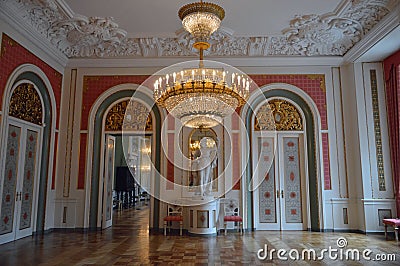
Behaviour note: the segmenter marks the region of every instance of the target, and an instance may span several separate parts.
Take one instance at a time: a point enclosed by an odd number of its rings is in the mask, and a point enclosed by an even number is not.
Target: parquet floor
[[[400,265],[400,243],[396,243],[392,236],[387,242],[382,235],[369,235],[346,233],[318,233],[298,231],[292,232],[259,231],[246,233],[242,236],[235,232],[230,232],[227,236],[221,235],[214,237],[201,237],[157,234],[148,234],[148,209],[130,210],[114,214],[114,226],[101,232],[82,233],[74,232],[54,232],[43,236],[29,237],[8,244],[0,245],[0,265],[143,265],[290,265],[316,265],[320,264],[347,265],[378,265],[375,261],[363,261],[330,260],[327,253],[323,261],[301,260],[291,260],[288,253],[292,248],[300,252],[305,248],[309,249],[314,248],[318,255],[321,250],[330,246],[337,248],[336,240],[340,237],[345,237],[348,243],[347,248],[360,250],[371,249],[373,253],[369,256],[374,257],[377,253],[395,254],[396,261],[386,262],[385,265]],[[288,250],[284,257],[289,258],[287,261],[279,260],[275,252],[272,259],[259,260],[256,252],[266,244],[270,252],[271,248]],[[379,266],[384,264],[380,261]]]

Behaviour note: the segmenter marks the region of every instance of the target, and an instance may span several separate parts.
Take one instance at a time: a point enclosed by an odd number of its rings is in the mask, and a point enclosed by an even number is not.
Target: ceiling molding
[[[25,37],[35,48],[31,51],[36,54],[42,53],[47,55],[58,64],[63,67],[67,66],[68,57],[53,45],[45,38],[41,35],[38,34],[36,28],[29,24],[22,22],[17,16],[13,15],[18,12],[15,6],[11,5],[5,5],[4,0],[0,0],[0,18],[9,25],[19,34]],[[56,69],[60,71],[60,67]]]
[[[14,13],[7,16],[15,17],[14,21],[22,20],[28,30],[32,24],[41,37],[45,37],[51,44],[69,58],[162,58],[196,56],[197,52],[192,47],[194,40],[186,31],[173,38],[150,37],[146,38],[127,38],[127,32],[120,28],[111,17],[87,17],[75,14],[62,0],[0,0],[2,6],[8,6]],[[214,33],[210,38],[211,47],[205,54],[212,57],[250,57],[293,56],[343,56],[357,43],[383,18],[388,14],[397,0],[343,0],[333,12],[319,15],[315,14],[300,15],[291,20],[288,28],[284,29],[280,35],[245,37],[234,36],[230,30],[221,30]]]
[[[368,51],[388,34],[398,27],[399,27],[400,23],[400,1],[397,6],[368,33],[365,38],[364,38],[357,43],[345,54],[344,58],[344,63],[350,63],[357,62],[360,57]]]

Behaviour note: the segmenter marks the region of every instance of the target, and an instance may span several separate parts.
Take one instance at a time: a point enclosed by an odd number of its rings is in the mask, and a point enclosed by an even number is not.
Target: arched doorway
[[[288,99],[282,98],[269,98],[256,109],[253,118],[252,145],[254,177],[255,183],[253,194],[254,207],[253,212],[255,229],[260,230],[305,230],[308,225],[309,204],[307,198],[308,178],[305,171],[306,167],[307,153],[304,126],[304,115],[298,107]],[[276,127],[271,127],[272,122]]]
[[[320,142],[319,134],[320,130],[320,119],[318,111],[315,104],[310,97],[299,88],[289,84],[272,84],[261,88],[261,94],[254,95],[250,98],[249,105],[241,112],[244,119],[248,135],[253,139],[254,119],[254,111],[259,106],[267,99],[279,98],[287,100],[296,105],[303,115],[305,124],[303,134],[306,145],[304,152],[307,156],[304,167],[304,173],[308,180],[308,184],[306,188],[306,195],[309,212],[308,214],[309,218],[307,228],[317,232],[321,230],[322,211],[321,196],[321,169],[319,166],[321,153],[319,144]],[[252,191],[243,191],[244,201],[246,206],[245,210],[247,222],[247,227],[255,229],[254,209],[259,207],[258,203],[254,202],[254,196]],[[250,185],[251,178],[254,173],[253,165],[248,165],[246,169],[246,187]],[[250,152],[250,162],[257,160],[253,157],[254,153],[252,149]]]
[[[0,211],[1,221],[0,244],[30,235],[34,232],[43,232],[45,224],[46,198],[48,186],[48,175],[51,169],[49,161],[53,156],[54,134],[54,126],[55,100],[50,88],[50,84],[45,75],[36,67],[29,65],[23,65],[14,72],[10,77],[3,101],[2,137],[0,175],[1,189],[0,193],[1,201]]]
[[[103,196],[98,198],[103,202],[98,204],[102,206],[102,228],[106,228],[112,225],[112,220],[113,200],[117,199],[122,208],[129,208],[140,204],[140,195],[144,193],[150,193],[152,169],[151,164],[151,157],[153,133],[153,118],[149,108],[139,100],[128,98],[122,98],[110,105],[106,112],[104,119],[104,138],[105,142],[101,151],[104,162],[100,165],[102,177],[100,177],[103,183],[101,192]]]
[[[142,85],[138,91],[139,86],[135,84],[124,84],[109,89],[98,98],[92,109],[89,119],[89,124],[87,158],[87,177],[86,181],[88,185],[86,195],[85,213],[89,214],[85,220],[85,227],[92,229],[102,228],[103,216],[102,217],[103,208],[103,191],[104,151],[103,147],[105,142],[105,121],[107,113],[114,104],[124,99],[130,99],[134,93],[134,97],[150,108],[153,119],[153,137],[154,159],[153,163],[157,171],[160,171],[161,159],[160,161],[161,137],[161,114],[158,108],[154,105],[154,101],[150,93]],[[159,178],[153,178],[157,181],[152,185],[152,187],[155,198],[152,199],[152,207],[151,211],[153,218],[153,227],[158,228],[159,204],[157,197],[159,193]]]

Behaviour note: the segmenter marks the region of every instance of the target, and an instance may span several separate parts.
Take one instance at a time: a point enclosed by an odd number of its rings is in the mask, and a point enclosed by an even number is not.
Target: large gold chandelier
[[[200,56],[199,66],[192,68],[185,68],[175,72],[169,73],[157,79],[154,84],[154,99],[159,106],[164,107],[174,116],[178,118],[184,126],[195,128],[206,128],[213,127],[222,122],[223,118],[233,113],[235,109],[243,105],[246,101],[249,95],[250,79],[245,75],[231,72],[222,68],[210,67],[205,67],[203,59],[203,51],[210,47],[208,40],[211,34],[219,28],[221,22],[225,15],[224,9],[216,4],[203,2],[201,1],[183,6],[178,13],[184,28],[194,37],[195,41],[193,45],[195,49],[199,50]]]

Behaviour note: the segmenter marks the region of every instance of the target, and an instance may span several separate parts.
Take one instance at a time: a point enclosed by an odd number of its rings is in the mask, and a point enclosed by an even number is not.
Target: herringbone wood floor
[[[148,208],[140,210],[128,210],[118,213],[114,213],[114,226],[101,232],[82,233],[78,232],[54,232],[43,236],[29,237],[8,244],[0,245],[0,265],[142,265],[252,265],[297,264],[304,265],[313,264],[356,265],[368,264],[377,266],[377,262],[334,261],[327,259],[320,261],[283,261],[278,259],[275,252],[273,260],[258,260],[257,251],[267,243],[269,249],[296,249],[300,251],[305,248],[313,248],[318,251],[329,246],[336,248],[336,240],[340,237],[345,237],[348,242],[347,248],[363,250],[367,248],[373,250],[373,255],[379,253],[387,253],[396,254],[396,262],[385,263],[388,265],[400,265],[400,244],[395,241],[392,236],[387,242],[382,235],[368,235],[348,233],[318,233],[301,231],[291,232],[261,231],[244,233],[243,237],[236,232],[230,232],[227,236],[221,235],[209,237],[180,236],[176,234],[165,236],[161,233],[148,233]]]

